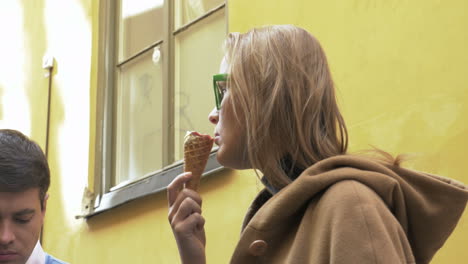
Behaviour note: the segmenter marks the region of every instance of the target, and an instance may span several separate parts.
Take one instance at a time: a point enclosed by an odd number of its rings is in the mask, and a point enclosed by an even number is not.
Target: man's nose
[[[4,223],[0,224],[0,245],[7,245],[11,243],[15,240],[15,236],[13,228],[11,224],[7,223]]]
[[[210,113],[208,117],[208,118],[211,123],[216,125],[218,123],[219,117],[219,112],[216,108],[216,106]]]

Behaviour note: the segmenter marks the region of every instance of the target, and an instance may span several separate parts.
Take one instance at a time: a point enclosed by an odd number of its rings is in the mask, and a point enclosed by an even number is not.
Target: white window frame
[[[212,9],[200,17],[174,30],[174,8],[175,4],[173,0],[166,0],[164,6],[165,36],[166,42],[159,41],[145,48],[136,54],[117,64],[115,61],[118,56],[115,48],[116,38],[115,26],[116,20],[116,5],[114,0],[101,0],[99,9],[100,19],[98,58],[98,82],[96,106],[96,124],[94,170],[94,190],[87,191],[84,195],[82,213],[79,217],[88,218],[136,199],[163,191],[176,176],[183,172],[183,165],[182,161],[173,162],[170,166],[154,172],[150,175],[118,188],[111,188],[111,177],[113,177],[113,131],[114,105],[113,92],[115,88],[115,68],[151,50],[158,45],[163,55],[168,54],[169,59],[163,60],[164,90],[164,98],[174,98],[174,50],[175,36],[208,17],[224,9],[227,33],[228,23],[227,1]],[[223,169],[216,159],[216,149],[211,152],[203,177]],[[168,131],[166,143],[163,147],[163,151],[167,152],[174,146],[173,132]],[[163,106],[168,112],[169,119],[174,119],[173,106],[170,102]],[[168,102],[173,100],[163,100]]]

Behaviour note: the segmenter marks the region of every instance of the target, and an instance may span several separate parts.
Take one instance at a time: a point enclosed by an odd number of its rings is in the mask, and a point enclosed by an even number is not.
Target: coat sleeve
[[[310,252],[309,263],[320,263],[343,264],[347,263],[378,264],[415,263],[410,244],[404,231],[399,223],[390,210],[376,193],[364,184],[351,180],[345,180],[337,183],[327,189],[319,200],[313,201],[306,210],[300,229],[303,228],[301,235],[313,234],[313,238],[307,238]]]

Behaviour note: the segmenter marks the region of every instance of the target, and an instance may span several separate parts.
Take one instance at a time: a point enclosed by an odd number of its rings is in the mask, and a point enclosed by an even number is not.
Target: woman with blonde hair
[[[253,202],[245,216],[240,239],[231,259],[231,263],[428,263],[454,229],[465,207],[468,197],[467,186],[452,180],[399,167],[398,161],[391,158],[384,160],[347,154],[348,137],[345,123],[337,105],[334,86],[325,54],[316,38],[303,29],[288,24],[254,29],[244,34],[230,33],[225,43],[226,53],[221,65],[220,74],[214,75],[216,107],[208,117],[215,126],[215,142],[219,147],[216,158],[224,166],[235,169],[254,169],[265,186]],[[178,176],[168,187],[169,219],[177,242],[182,263],[206,263],[205,248],[204,218],[201,214],[201,197],[196,191],[182,188],[192,175],[185,173]]]

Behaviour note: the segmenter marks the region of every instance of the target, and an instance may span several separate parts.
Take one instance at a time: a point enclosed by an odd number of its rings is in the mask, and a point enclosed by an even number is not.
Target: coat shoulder
[[[358,206],[368,205],[372,205],[384,203],[377,193],[370,188],[366,185],[358,181],[354,180],[344,180],[336,183],[327,188],[324,192],[320,199],[321,203],[330,203],[336,206],[346,208]]]
[[[308,209],[315,216],[313,220],[320,224],[320,235],[327,238],[328,244],[336,249],[329,258],[335,258],[336,263],[344,263],[350,259],[358,260],[362,263],[414,263],[411,247],[403,229],[388,207],[376,192],[363,183],[353,180],[344,180],[334,184],[325,190],[314,206]],[[302,219],[309,222],[311,218],[306,219]]]

